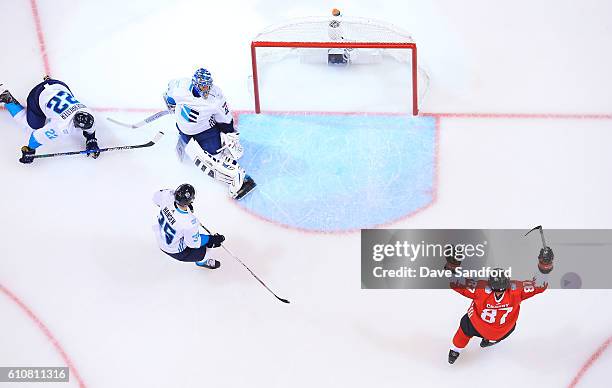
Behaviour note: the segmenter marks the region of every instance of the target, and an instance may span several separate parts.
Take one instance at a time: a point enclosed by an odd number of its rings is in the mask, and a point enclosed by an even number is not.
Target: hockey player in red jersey
[[[547,247],[540,250],[538,267],[540,272],[532,280],[520,281],[511,281],[504,273],[502,269],[496,268],[488,280],[475,281],[461,278],[456,281],[451,281],[451,288],[460,294],[473,300],[467,312],[460,321],[460,325],[453,338],[447,361],[452,365],[473,336],[482,338],[479,346],[486,347],[494,345],[508,337],[515,329],[522,301],[543,292],[548,286],[546,275],[552,271],[554,255],[551,248]],[[450,269],[456,268],[460,263],[453,258],[448,258],[445,268]]]

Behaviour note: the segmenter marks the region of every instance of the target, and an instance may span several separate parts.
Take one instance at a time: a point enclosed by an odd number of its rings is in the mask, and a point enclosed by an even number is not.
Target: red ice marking
[[[581,368],[572,381],[569,386],[569,388],[575,388],[584,375],[591,367],[601,356],[609,346],[612,342],[612,335],[605,342],[601,344],[598,348]]]
[[[86,385],[69,357],[61,345],[48,328],[32,311],[31,309],[27,307],[23,301],[22,301],[14,294],[1,284],[0,285],[0,292],[4,294],[17,305],[42,332],[60,355],[69,369],[72,376],[78,383],[80,388],[85,388]]]
[[[100,112],[124,112],[141,113],[156,112],[161,110],[161,108],[124,108],[102,107],[93,107],[92,110]]]
[[[30,3],[35,25],[39,46],[40,53],[42,58],[44,69],[46,75],[51,75],[51,70],[46,48],[45,41],[38,9],[37,0],[30,0]]]
[[[530,114],[532,113],[423,113],[422,116],[429,116],[443,118],[455,118],[478,119],[542,119],[565,120],[612,120],[612,114],[567,114],[545,113],[538,114],[536,113]]]
[[[442,118],[489,119],[539,119],[562,120],[612,120],[612,114],[569,114],[547,113],[536,114],[526,113],[433,113],[420,113],[419,117],[431,117],[435,119],[435,131],[434,180],[432,190],[432,199],[429,204],[411,213],[379,225],[372,226],[372,228],[386,227],[414,216],[430,208],[437,202],[438,196],[440,157],[439,146]],[[266,111],[262,113],[270,114],[339,115],[392,115],[405,116],[407,113],[373,112],[347,112],[315,111]],[[348,234],[359,232],[361,229],[352,229],[340,231],[325,231],[305,229],[293,226],[288,226],[266,218],[247,209],[239,206],[244,211],[256,218],[290,230],[295,230],[309,234]],[[156,108],[134,108],[101,107],[93,109],[100,112],[154,112],[160,110]],[[234,110],[235,125],[238,125],[238,118],[240,114],[255,114],[253,110]],[[230,199],[231,202],[238,206],[235,201]]]

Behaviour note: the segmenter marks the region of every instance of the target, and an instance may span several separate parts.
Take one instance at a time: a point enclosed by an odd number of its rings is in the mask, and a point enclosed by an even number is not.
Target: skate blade
[[[245,187],[240,190],[235,198],[237,200],[241,200],[255,189],[257,185],[254,181],[251,181],[245,185],[247,186]]]

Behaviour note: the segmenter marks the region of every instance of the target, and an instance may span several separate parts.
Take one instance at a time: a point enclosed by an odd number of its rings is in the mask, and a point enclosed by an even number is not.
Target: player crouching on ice
[[[220,247],[225,239],[223,235],[218,234],[210,235],[200,234],[199,229],[200,222],[193,214],[192,202],[195,198],[195,188],[189,184],[182,184],[175,190],[160,190],[154,194],[153,201],[160,209],[158,217],[158,223],[153,227],[161,250],[168,255],[177,260],[185,262],[195,262],[196,265],[210,269],[220,268],[220,262],[214,259],[205,259],[206,249]]]
[[[35,86],[30,92],[27,98],[27,105],[25,109],[0,83],[0,103],[4,103],[7,110],[19,124],[31,130],[28,145],[21,147],[22,157],[18,160],[22,163],[32,163],[37,147],[66,135],[70,135],[76,131],[81,131],[85,139],[86,150],[91,151],[87,155],[96,159],[100,154],[95,134],[94,117],[91,110],[74,98],[69,88],[64,82],[45,76],[43,82]]]
[[[502,269],[496,268],[497,273],[492,274],[488,281],[482,280],[475,282],[470,279],[460,279],[456,281],[451,281],[451,288],[466,297],[473,300],[467,312],[460,321],[460,325],[453,338],[447,361],[452,365],[473,336],[482,338],[480,346],[484,348],[494,345],[508,337],[515,329],[522,301],[542,292],[548,287],[547,274],[552,271],[554,255],[551,248],[547,247],[540,250],[538,267],[541,274],[534,276],[533,280],[523,281],[512,281],[504,274]],[[450,256],[444,268],[453,270],[460,265],[459,261]]]
[[[191,79],[179,79],[170,81],[167,90],[164,94],[164,100],[169,110],[174,113],[177,128],[179,132],[179,140],[177,144],[177,151],[182,161],[185,152],[196,166],[209,176],[228,185],[230,196],[238,200],[242,198],[255,188],[256,184],[253,180],[237,162],[244,152],[239,140],[239,134],[234,127],[232,115],[220,88],[213,84],[212,76],[208,70],[202,68],[197,70]]]

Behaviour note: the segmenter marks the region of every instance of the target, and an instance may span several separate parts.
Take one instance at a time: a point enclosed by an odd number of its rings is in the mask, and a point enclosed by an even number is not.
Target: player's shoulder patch
[[[191,224],[193,225],[197,224],[198,221],[197,220],[195,217],[192,217]]]

